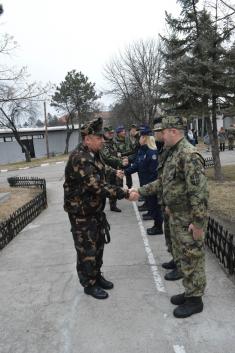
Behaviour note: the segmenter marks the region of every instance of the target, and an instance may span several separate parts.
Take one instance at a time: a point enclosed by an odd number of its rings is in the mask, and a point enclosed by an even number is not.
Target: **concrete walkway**
[[[78,282],[75,267],[75,253],[67,216],[62,208],[63,191],[62,187],[64,164],[27,170],[27,176],[44,176],[47,180],[48,200],[49,207],[17,236],[0,254],[0,353],[153,353],[235,353],[235,286],[226,275],[215,257],[207,252],[207,272],[208,284],[204,300],[205,308],[203,312],[183,320],[175,319],[172,314],[174,307],[169,300],[171,295],[182,292],[181,281],[171,283],[163,280],[165,272],[161,267],[162,262],[169,259],[169,255],[166,251],[163,236],[147,237],[145,230],[153,222],[142,222],[135,204],[124,201],[117,202],[123,211],[118,215],[107,210],[107,216],[111,224],[111,243],[106,246],[104,260],[104,272],[106,277],[114,281],[115,287],[110,293],[110,297],[103,302],[85,295]],[[14,175],[26,176],[24,171],[8,173],[7,177]],[[1,174],[0,185],[6,183],[6,175]]]

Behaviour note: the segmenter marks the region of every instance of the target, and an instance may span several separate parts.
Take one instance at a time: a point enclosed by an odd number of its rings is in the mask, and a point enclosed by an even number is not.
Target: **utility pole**
[[[48,128],[47,130],[48,126],[47,117],[46,107],[46,103],[44,100],[44,111],[45,127],[45,138],[46,144],[47,158],[49,158],[49,150],[48,135]]]

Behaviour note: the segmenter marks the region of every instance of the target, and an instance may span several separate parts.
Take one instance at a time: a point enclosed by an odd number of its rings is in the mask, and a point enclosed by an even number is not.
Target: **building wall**
[[[235,124],[235,117],[230,117],[226,116],[224,119],[224,127],[225,129],[229,128],[232,124]]]
[[[25,160],[25,156],[20,146],[16,141],[2,142],[2,139],[0,139],[0,164],[4,164],[17,162]],[[62,131],[54,131],[52,132],[48,131],[48,135],[49,149],[50,154],[60,154],[64,152],[65,147],[66,135],[66,130]],[[33,141],[35,153],[35,158],[40,158],[46,156],[46,143],[45,138],[37,138],[33,135]],[[71,151],[75,148],[78,143],[78,130],[75,130],[72,134],[70,138],[69,151]]]

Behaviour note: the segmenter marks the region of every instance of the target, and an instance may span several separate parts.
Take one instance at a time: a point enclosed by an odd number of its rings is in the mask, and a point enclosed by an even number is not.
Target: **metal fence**
[[[213,219],[209,217],[206,235],[205,240],[206,244],[216,256],[219,260],[219,262],[223,265],[230,275],[235,275],[235,254],[234,235],[228,232],[228,230],[224,229],[223,226]]]
[[[0,250],[4,248],[21,230],[35,218],[37,217],[39,213],[47,207],[46,184],[45,179],[34,178],[18,177],[12,177],[7,179],[11,187],[27,187],[40,188],[42,191],[30,201],[26,204],[18,209],[5,221],[0,224]]]

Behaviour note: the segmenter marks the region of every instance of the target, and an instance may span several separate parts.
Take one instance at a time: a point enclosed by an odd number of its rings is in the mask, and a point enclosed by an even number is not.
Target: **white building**
[[[20,128],[18,129],[21,141],[25,144],[30,152],[32,158],[38,158],[43,157],[47,155],[45,132],[45,126],[40,128]],[[20,146],[16,141],[14,135],[10,129],[0,129],[0,164],[16,162],[25,160],[25,156]],[[55,127],[48,127],[48,139],[49,151],[50,155],[54,155],[63,153],[65,149],[66,133],[66,126],[59,126]],[[79,142],[78,126],[76,126],[70,138],[69,143],[69,151],[73,150]]]

